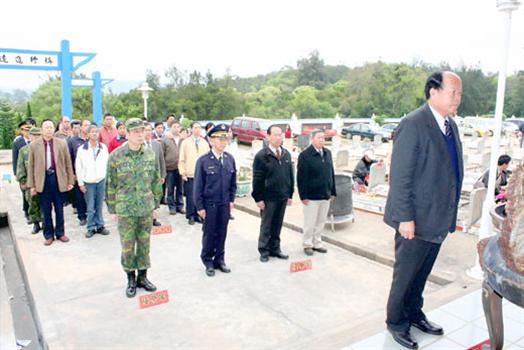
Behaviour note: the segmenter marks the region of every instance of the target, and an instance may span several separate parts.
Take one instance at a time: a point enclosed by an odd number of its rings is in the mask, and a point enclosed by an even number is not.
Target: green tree
[[[327,79],[326,74],[324,68],[324,61],[320,57],[319,52],[315,50],[316,51],[311,52],[308,58],[299,59],[297,62],[297,68],[298,72],[297,81],[298,85],[306,85],[311,86],[317,89],[321,89],[325,86]]]
[[[15,136],[15,131],[17,127],[17,116],[11,106],[8,102],[4,100],[0,100],[0,149],[10,149],[12,146],[12,142]]]

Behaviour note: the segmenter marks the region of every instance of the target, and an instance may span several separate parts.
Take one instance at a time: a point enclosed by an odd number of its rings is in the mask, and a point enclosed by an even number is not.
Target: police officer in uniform
[[[160,173],[156,160],[155,153],[144,145],[145,134],[143,121],[137,118],[131,118],[126,123],[126,128],[129,132],[128,141],[113,151],[110,155],[107,167],[106,188],[106,202],[109,212],[117,220],[122,249],[121,260],[122,266],[128,277],[128,284],[126,290],[127,297],[135,296],[137,287],[143,288],[147,291],[155,291],[156,287],[147,279],[147,271],[150,267],[150,233],[153,223],[154,210],[159,207],[162,194],[162,187]],[[135,280],[135,270],[138,270],[138,275]]]
[[[234,159],[232,155],[224,151],[229,141],[229,127],[224,124],[218,124],[208,131],[207,135],[212,148],[209,152],[198,159],[195,167],[194,188],[194,202],[199,216],[204,219],[201,258],[206,270],[206,274],[210,277],[214,276],[216,268],[225,273],[231,272],[230,268],[225,264],[224,255],[225,243],[227,232],[227,227],[236,192],[236,168]]]

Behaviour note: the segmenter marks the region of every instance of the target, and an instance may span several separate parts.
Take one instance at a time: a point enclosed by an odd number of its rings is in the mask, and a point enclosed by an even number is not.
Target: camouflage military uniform
[[[29,159],[29,146],[27,145],[20,149],[19,154],[17,161],[17,169],[16,173],[17,179],[21,185],[25,185],[27,181],[27,171]],[[40,207],[39,203],[38,196],[32,196],[29,189],[24,189],[23,192],[24,196],[29,204],[28,210],[29,220],[33,223],[37,223],[42,221],[42,216],[40,211]]]
[[[124,271],[129,272],[136,270],[147,270],[150,266],[149,252],[150,248],[150,233],[152,226],[152,213],[154,209],[159,207],[162,191],[160,172],[156,165],[155,153],[142,145],[138,151],[131,151],[126,142],[110,154],[108,165],[106,181],[106,202],[109,213],[118,215],[118,230],[120,235],[122,250],[121,261]]]

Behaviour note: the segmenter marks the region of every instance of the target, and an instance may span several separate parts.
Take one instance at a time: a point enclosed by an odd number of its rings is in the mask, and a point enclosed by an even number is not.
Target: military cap
[[[216,125],[211,129],[207,132],[208,137],[221,137],[228,136],[229,128],[229,126],[225,124],[221,123]]]
[[[127,131],[135,129],[144,128],[144,125],[143,120],[142,120],[138,118],[131,118],[127,120],[125,124]]]
[[[18,128],[23,129],[30,129],[33,125],[32,121],[28,119],[25,119],[18,124]]]
[[[41,129],[36,127],[32,127],[29,131],[30,134],[33,135],[41,135]]]

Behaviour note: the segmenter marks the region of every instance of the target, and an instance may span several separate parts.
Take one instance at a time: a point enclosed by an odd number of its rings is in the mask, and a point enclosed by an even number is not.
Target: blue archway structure
[[[52,71],[61,71],[61,104],[62,116],[73,117],[72,102],[73,73],[96,57],[96,53],[76,52],[70,52],[70,45],[68,40],[61,40],[60,51],[30,50],[20,49],[0,48],[0,69],[29,70]],[[93,120],[98,123],[101,121],[102,107],[102,86],[112,81],[108,79],[101,79],[100,72],[94,72],[91,78],[93,90]],[[74,61],[78,58],[78,62]]]

